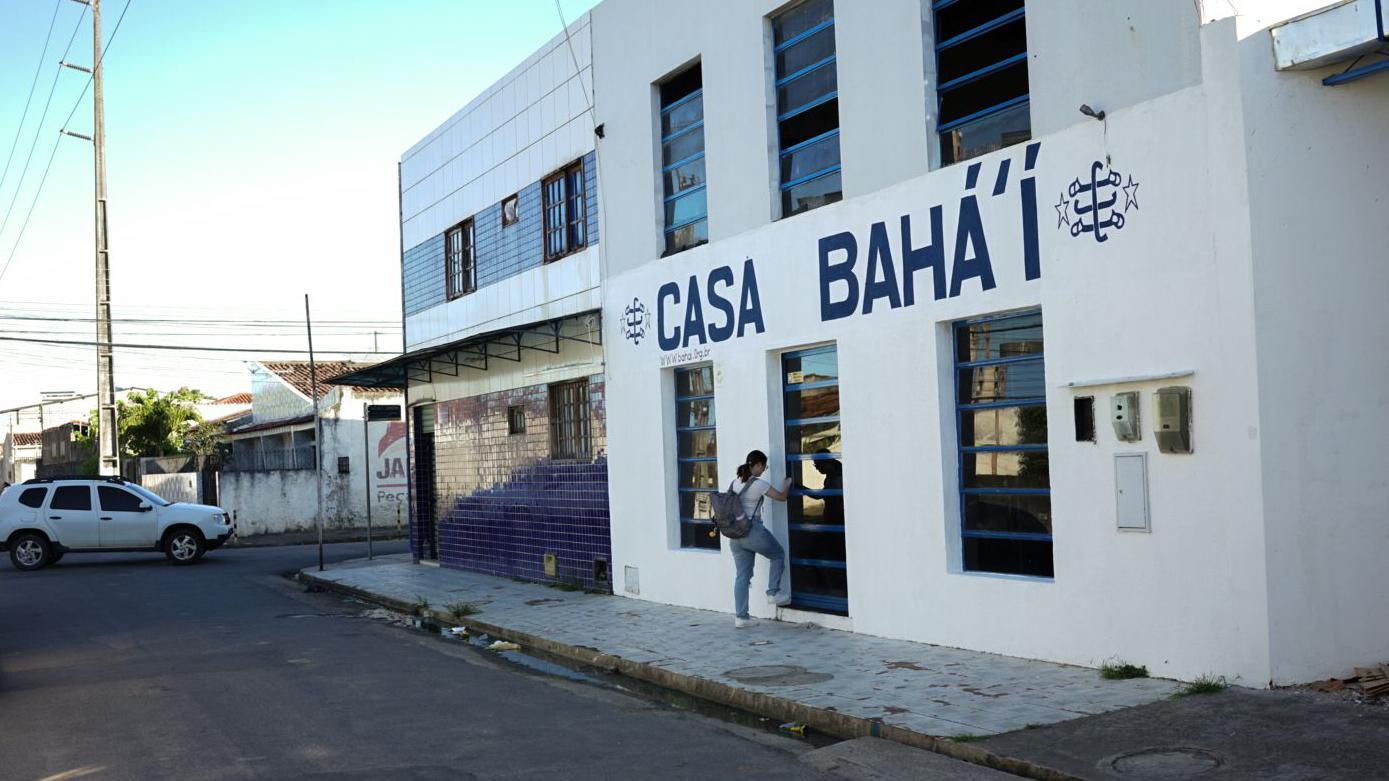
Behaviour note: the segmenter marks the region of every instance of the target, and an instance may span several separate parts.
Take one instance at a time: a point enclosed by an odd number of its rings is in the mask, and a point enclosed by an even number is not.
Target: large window
[[[469,219],[447,231],[445,236],[447,293],[450,300],[476,290],[476,270],[473,235],[473,221]]]
[[[545,246],[545,260],[549,262],[581,249],[587,245],[585,197],[585,178],[583,162],[579,160],[548,177],[542,182]]]
[[[723,488],[719,485],[715,423],[716,417],[712,366],[695,367],[675,371],[676,433],[681,536],[681,547],[719,549],[719,538],[712,520],[712,495]]]
[[[788,353],[782,356],[786,469],[794,484],[787,505],[793,607],[802,609],[846,615],[848,611],[839,384],[837,349],[831,346]]]
[[[776,83],[777,124],[779,140],[779,175],[783,218],[840,200],[842,196],[840,161],[835,32],[832,0],[808,0],[772,17]]]
[[[588,460],[591,455],[588,380],[581,380],[551,385],[549,393],[552,458],[564,460]]]
[[[947,165],[1028,140],[1031,136],[1025,14],[1024,0],[933,0],[937,73],[938,125],[942,163]]]
[[[1052,519],[1050,503],[1042,323],[1040,311],[1023,314],[955,324],[954,331],[964,570],[1045,577],[1052,577]]]
[[[708,242],[705,165],[704,123],[701,67],[697,64],[668,80],[660,86],[660,115],[664,209],[664,228],[665,254],[669,254]]]

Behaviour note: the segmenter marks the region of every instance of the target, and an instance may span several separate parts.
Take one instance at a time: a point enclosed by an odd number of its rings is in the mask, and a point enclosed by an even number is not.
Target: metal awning
[[[601,311],[595,310],[520,326],[495,330],[440,345],[422,348],[374,365],[324,380],[328,384],[387,389],[403,389],[410,383],[429,383],[440,377],[458,377],[463,368],[487,371],[498,361],[519,363],[527,350],[558,355],[565,341],[594,345],[602,345]]]
[[[1386,0],[1342,0],[1271,28],[1275,59],[1275,68],[1280,71],[1313,69],[1348,62],[1348,67],[1342,72],[1327,76],[1321,81],[1328,86],[1342,85],[1375,73],[1389,70],[1389,16],[1386,12]]]

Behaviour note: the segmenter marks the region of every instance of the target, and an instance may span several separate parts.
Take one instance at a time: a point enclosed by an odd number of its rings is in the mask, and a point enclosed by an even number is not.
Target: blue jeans
[[[736,617],[749,618],[748,601],[749,587],[753,574],[756,554],[761,554],[769,559],[770,565],[767,594],[779,592],[784,566],[785,556],[782,546],[759,520],[754,520],[750,533],[745,538],[728,540],[735,561],[736,571],[734,590]]]

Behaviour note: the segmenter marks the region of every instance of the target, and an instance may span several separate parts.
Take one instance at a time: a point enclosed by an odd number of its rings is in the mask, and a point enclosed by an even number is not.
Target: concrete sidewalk
[[[462,625],[522,645],[783,721],[798,721],[837,737],[878,736],[1035,779],[1170,778],[1214,771],[1231,778],[1366,778],[1389,767],[1389,708],[1352,703],[1328,694],[1231,690],[1220,694],[1173,699],[1181,684],[1153,679],[1106,681],[1095,670],[770,621],[749,629],[735,630],[728,615],[619,597],[565,591],[542,585],[411,563],[407,554],[346,562],[321,573],[304,569],[303,580],[408,612],[424,611],[444,624]],[[476,613],[455,619],[450,610],[463,604]],[[1332,745],[1342,756],[1332,760],[1321,753]]]

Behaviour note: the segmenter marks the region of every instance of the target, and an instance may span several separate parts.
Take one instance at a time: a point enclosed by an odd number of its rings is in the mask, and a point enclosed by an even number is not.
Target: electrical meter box
[[[1191,420],[1191,388],[1183,386],[1159,388],[1153,395],[1154,423],[1154,433],[1160,451],[1164,453],[1192,453]]]
[[[1114,394],[1111,398],[1111,420],[1116,438],[1123,442],[1137,442],[1141,437],[1139,413],[1139,394],[1135,392],[1122,392]]]

